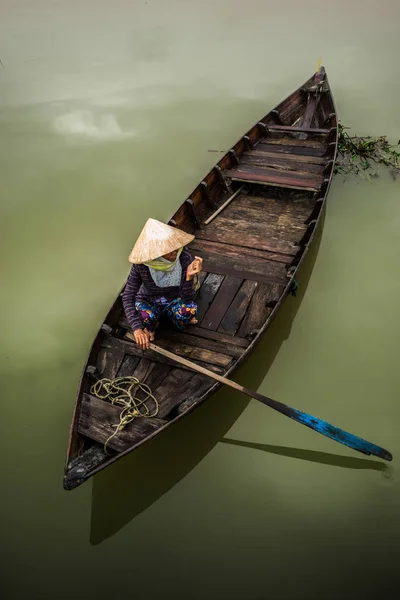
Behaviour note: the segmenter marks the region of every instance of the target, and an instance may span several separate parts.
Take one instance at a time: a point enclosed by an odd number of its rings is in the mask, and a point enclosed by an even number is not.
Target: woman
[[[194,236],[153,219],[148,219],[129,257],[129,261],[133,263],[122,298],[125,312],[129,323],[132,328],[136,342],[141,349],[148,349],[150,341],[154,340],[155,332],[161,316],[166,315],[182,331],[188,324],[196,324],[197,307],[194,300],[198,285],[197,278],[202,269],[202,258],[193,256],[182,248],[194,240]]]

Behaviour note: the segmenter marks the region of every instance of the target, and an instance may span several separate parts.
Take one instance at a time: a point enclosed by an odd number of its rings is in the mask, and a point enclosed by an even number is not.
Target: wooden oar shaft
[[[335,441],[368,455],[372,454],[386,460],[391,461],[392,457],[391,453],[384,449],[374,444],[347,432],[323,420],[291,407],[247,388],[227,378],[217,374],[205,368],[182,357],[172,353],[150,342],[150,349],[168,358],[193,370],[203,374],[248,396],[257,400],[294,420]]]

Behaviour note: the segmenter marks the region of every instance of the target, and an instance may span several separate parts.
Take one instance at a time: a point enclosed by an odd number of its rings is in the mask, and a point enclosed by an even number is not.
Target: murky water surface
[[[3,598],[40,600],[80,598],[112,599],[275,600],[397,597],[398,581],[400,487],[396,467],[399,457],[399,315],[400,189],[386,174],[374,184],[334,181],[322,233],[302,275],[298,298],[290,298],[265,341],[238,375],[236,380],[389,448],[395,457],[390,468],[330,441],[252,401],[225,391],[162,436],[70,494],[62,490],[63,464],[75,392],[91,340],[129,270],[127,255],[147,216],[167,220],[219,156],[209,151],[226,149],[261,116],[312,74],[321,56],[334,91],[341,120],[359,134],[387,134],[394,143],[400,136],[398,38],[400,6],[395,0],[314,1],[210,0],[87,1],[1,0],[0,15],[1,312],[2,578]]]

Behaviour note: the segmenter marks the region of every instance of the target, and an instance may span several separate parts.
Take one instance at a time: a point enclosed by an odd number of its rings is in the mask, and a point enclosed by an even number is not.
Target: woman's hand
[[[192,280],[194,276],[199,274],[202,270],[203,259],[197,256],[195,256],[195,260],[188,266],[186,276],[186,280]]]
[[[150,333],[145,329],[138,329],[134,331],[134,333],[135,341],[140,348],[144,350],[149,348],[150,341],[154,341],[154,333]]]

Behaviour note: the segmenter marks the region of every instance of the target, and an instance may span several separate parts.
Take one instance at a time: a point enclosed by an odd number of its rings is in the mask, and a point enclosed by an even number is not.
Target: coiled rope
[[[120,420],[118,424],[112,424],[116,429],[109,437],[104,444],[104,450],[106,454],[110,454],[107,450],[107,446],[112,438],[128,424],[136,418],[145,417],[154,417],[158,414],[159,406],[157,401],[148,385],[139,381],[140,380],[132,375],[127,377],[120,377],[113,380],[106,378],[101,379],[91,386],[91,394],[101,399],[110,401],[112,405],[118,405],[123,407],[120,416]],[[152,413],[146,403],[150,398],[153,402],[155,407]],[[133,394],[142,392],[145,396],[141,398]],[[137,387],[137,392],[133,389]]]

